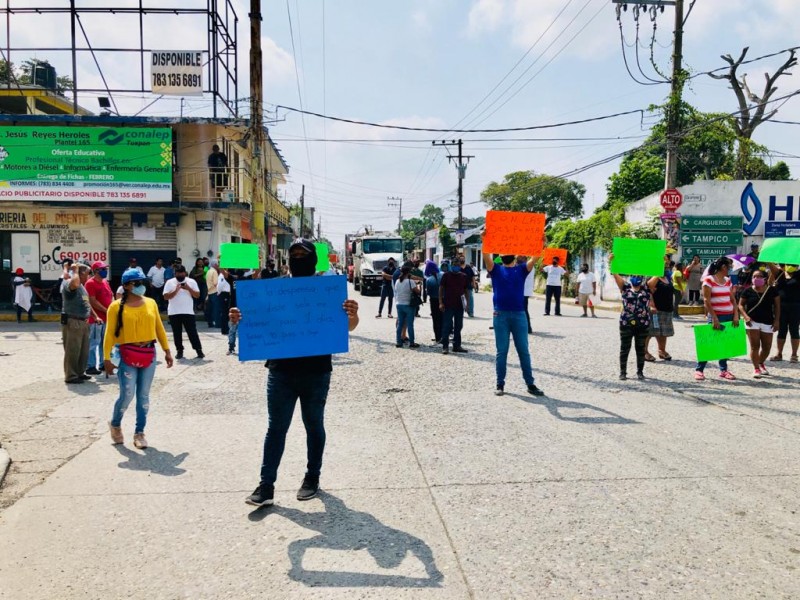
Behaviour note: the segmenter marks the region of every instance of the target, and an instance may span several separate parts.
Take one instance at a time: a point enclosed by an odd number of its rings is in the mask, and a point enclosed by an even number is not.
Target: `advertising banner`
[[[172,198],[172,133],[170,128],[39,127],[11,127],[0,127],[0,201],[81,202],[170,202]]]
[[[203,51],[171,51],[153,51],[151,55],[151,89],[154,94],[184,96],[203,96]]]

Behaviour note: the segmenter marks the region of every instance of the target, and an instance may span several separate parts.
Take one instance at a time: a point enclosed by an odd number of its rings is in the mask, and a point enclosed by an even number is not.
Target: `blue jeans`
[[[114,405],[111,425],[119,427],[125,412],[135,395],[136,398],[136,420],[135,433],[144,433],[149,407],[149,394],[156,367],[155,358],[148,368],[132,367],[121,361],[118,367],[118,378],[120,386],[120,394]]]
[[[461,333],[463,326],[463,319],[464,311],[462,306],[458,308],[445,308],[442,315],[442,320],[441,341],[444,349],[448,349],[449,343],[449,335],[453,331],[453,348],[461,348]]]
[[[409,341],[411,344],[415,343],[415,338],[413,325],[414,323],[416,309],[410,305],[397,304],[396,307],[397,312],[396,335],[396,344],[402,344],[402,329],[406,325]]]
[[[95,323],[90,325],[89,326],[89,354],[86,368],[88,369],[94,367],[99,369],[103,363],[102,357],[103,349],[103,342],[105,331],[105,323]]]
[[[236,346],[236,341],[238,330],[239,322],[234,324],[230,324],[228,334],[228,345],[230,351],[234,351]]]
[[[205,307],[205,316],[208,327],[220,327],[219,318],[219,297],[217,293],[208,294]]]
[[[504,387],[507,369],[507,356],[510,344],[510,337],[513,336],[514,343],[519,359],[524,381],[528,385],[533,385],[534,381],[528,344],[527,325],[527,319],[524,311],[495,311],[493,319],[494,332],[496,345],[496,368],[497,386]]]
[[[733,315],[731,314],[729,315],[718,315],[718,320],[720,323],[731,322],[733,321]],[[728,371],[728,366],[727,359],[720,359],[719,362],[719,367],[720,371]],[[696,371],[703,372],[707,364],[707,360],[702,362],[698,362],[696,366]],[[712,319],[708,318],[707,322],[712,324]]]
[[[326,437],[324,426],[324,411],[332,373],[287,373],[270,370],[267,381],[268,430],[265,438],[261,471],[261,484],[273,485],[277,477],[277,473],[285,446],[286,435],[291,423],[296,403],[299,397],[302,416],[307,436],[307,475],[320,476]]]

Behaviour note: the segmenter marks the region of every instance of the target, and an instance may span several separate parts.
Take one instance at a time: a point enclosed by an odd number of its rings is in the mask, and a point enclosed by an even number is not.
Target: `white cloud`
[[[420,31],[425,32],[431,31],[431,25],[429,16],[427,12],[422,9],[418,9],[413,12],[411,16],[412,21],[415,28]]]
[[[484,32],[496,30],[504,19],[506,12],[506,5],[505,0],[477,0],[470,10],[468,17],[468,29],[469,33],[474,35]]]
[[[268,37],[262,37],[262,50],[265,75],[270,84],[281,83],[285,83],[295,77],[294,61],[290,53],[282,48],[272,39]]]

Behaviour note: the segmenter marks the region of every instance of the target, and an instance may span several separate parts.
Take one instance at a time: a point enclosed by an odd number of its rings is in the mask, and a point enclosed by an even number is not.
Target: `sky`
[[[380,232],[397,228],[398,210],[387,198],[403,198],[403,217],[416,216],[426,203],[442,207],[448,219],[456,217],[457,173],[445,147],[433,147],[431,141],[463,139],[464,154],[471,156],[464,184],[464,217],[484,215],[479,193],[489,184],[518,169],[559,176],[634,147],[646,137],[656,116],[638,113],[581,124],[522,132],[474,133],[404,131],[358,125],[302,115],[278,107],[291,107],[342,118],[382,124],[437,129],[501,129],[555,124],[642,109],[665,101],[669,85],[639,85],[627,74],[620,45],[624,44],[635,75],[637,29],[631,7],[621,15],[623,39],[611,0],[263,0],[264,97],[270,133],[290,167],[285,200],[296,203],[305,184],[306,205],[315,207],[323,235],[342,248],[345,235],[367,225]],[[795,0],[697,0],[686,22],[684,41],[685,67],[694,74],[725,66],[720,54],[737,54],[747,45],[752,58],[800,45],[800,36],[787,24],[800,22],[800,3]],[[205,24],[201,19],[147,16],[145,48],[187,50],[205,47]],[[39,15],[12,20],[12,46],[68,43],[68,23]],[[136,44],[138,33],[131,17],[86,15],[81,20],[93,47]],[[727,83],[700,74],[688,85],[683,98],[703,111],[732,112],[739,108]],[[756,131],[755,140],[785,155],[795,177],[800,173],[798,126],[766,123]],[[589,216],[605,199],[607,181],[620,162],[616,160],[570,177],[586,187],[584,214]],[[231,0],[238,15],[239,98],[249,97],[249,1]],[[97,55],[109,86],[136,84],[137,59],[118,54]],[[656,16],[654,60],[662,71],[669,74],[674,11],[668,6]],[[763,89],[764,75],[785,60],[785,54],[748,65],[743,69],[755,94]],[[653,24],[646,13],[639,18],[640,59],[646,75],[658,79],[649,62]],[[135,114],[155,99],[150,94],[118,94],[115,99],[121,114]],[[90,53],[81,53],[78,68],[79,83],[103,86]],[[181,114],[180,98],[164,98],[141,113],[173,116]],[[184,100],[183,115],[209,116],[211,102],[205,97]],[[778,120],[800,121],[800,96],[779,104]],[[800,69],[780,79],[778,97],[800,89]],[[145,6],[206,6],[206,0],[145,0]],[[68,54],[41,52],[63,75],[71,72]],[[78,0],[82,6],[135,6],[139,0]],[[97,111],[95,99],[83,96],[80,104]],[[15,5],[42,5],[42,1],[15,0]],[[34,52],[22,52],[11,58],[17,63]],[[242,102],[240,115],[250,113],[246,100]],[[65,0],[51,0],[47,5],[68,4]]]

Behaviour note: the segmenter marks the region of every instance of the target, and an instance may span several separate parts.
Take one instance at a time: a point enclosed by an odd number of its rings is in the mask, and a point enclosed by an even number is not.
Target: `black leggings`
[[[620,326],[620,339],[621,343],[620,350],[620,373],[627,373],[627,363],[631,348],[632,342],[634,343],[636,356],[637,372],[642,372],[644,367],[646,342],[649,329],[646,327]]]
[[[692,290],[690,289],[688,293],[688,298],[689,302],[700,302],[700,290]]]
[[[795,340],[800,339],[800,305],[796,304],[782,303],[781,305],[780,326],[777,338],[784,341],[789,333],[790,338]]]

